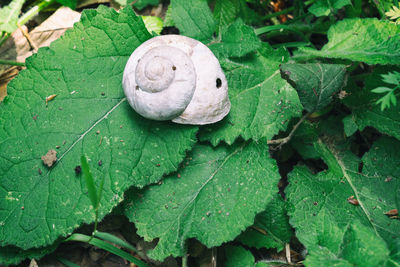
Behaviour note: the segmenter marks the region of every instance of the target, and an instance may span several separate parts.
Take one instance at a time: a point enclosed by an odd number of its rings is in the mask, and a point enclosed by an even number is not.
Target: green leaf
[[[162,30],[163,26],[163,22],[161,18],[154,16],[141,16],[145,25],[147,30],[151,33],[151,32],[155,32],[156,34],[160,34]]]
[[[92,205],[95,210],[98,207],[99,201],[95,184],[93,176],[90,170],[88,162],[86,157],[82,155],[81,158],[81,163],[84,176],[87,189],[88,189],[88,195]]]
[[[255,266],[255,259],[251,252],[240,246],[233,246],[229,245],[225,247],[225,256],[226,258],[225,267],[248,267]]]
[[[231,144],[240,136],[246,140],[251,139],[256,140],[263,139],[270,139],[280,131],[285,130],[291,118],[296,117],[301,115],[302,107],[296,92],[285,80],[280,77],[279,65],[285,61],[289,54],[283,50],[275,50],[266,45],[255,54],[249,54],[247,57],[238,59],[225,59],[220,61],[228,81],[229,91],[229,95],[232,106],[230,112],[224,120],[216,124],[203,127],[200,137],[201,140],[209,140],[214,146],[221,141]]]
[[[206,0],[171,0],[171,9],[172,19],[174,22],[176,27],[179,28],[181,34],[205,42],[210,40],[215,29],[215,22],[213,16]]]
[[[168,122],[158,122],[147,120],[136,114],[126,101],[121,84],[124,67],[133,50],[151,37],[140,18],[136,16],[130,7],[117,12],[101,5],[97,10],[84,10],[80,21],[60,39],[53,42],[50,48],[43,48],[26,61],[27,67],[8,85],[8,96],[0,106],[0,222],[0,246],[13,245],[26,249],[48,245],[61,236],[69,234],[82,223],[92,223],[96,217],[88,196],[83,176],[75,172],[75,167],[80,164],[81,154],[87,155],[97,186],[104,180],[99,212],[100,219],[122,200],[124,191],[131,186],[141,187],[156,182],[165,174],[176,170],[195,141],[197,127],[179,125]],[[52,149],[57,150],[57,160],[51,168],[44,166],[40,157]],[[46,104],[46,97],[53,94],[58,96]]]
[[[57,248],[58,244],[58,242],[56,242],[56,243],[50,246],[46,247],[36,248],[27,250],[23,250],[19,248],[12,246],[10,246],[0,247],[0,264],[1,266],[5,265],[6,266],[11,265],[18,264],[22,261],[28,258],[33,260],[33,258],[37,260],[48,254],[52,252]]]
[[[289,175],[289,185],[286,191],[290,205],[289,210],[290,222],[296,230],[297,237],[306,247],[311,255],[325,253],[328,258],[344,258],[353,264],[368,260],[369,264],[356,266],[384,266],[374,264],[383,259],[378,255],[374,255],[374,245],[364,246],[373,240],[378,247],[378,251],[385,251],[380,240],[384,240],[388,247],[396,240],[400,239],[400,234],[398,230],[400,226],[400,221],[389,218],[385,213],[395,207],[395,189],[400,183],[400,142],[388,137],[383,137],[374,143],[371,149],[360,160],[347,149],[330,143],[325,144],[320,139],[315,146],[330,169],[314,175],[305,167],[296,167]],[[356,246],[359,239],[354,240],[354,244],[349,243],[348,225],[358,219],[372,234],[363,234],[359,249]],[[351,257],[345,250],[349,244],[356,249]],[[358,201],[359,205],[353,205],[347,200],[351,197]],[[358,230],[362,232],[368,231],[357,226]],[[352,233],[353,236],[360,233]]]
[[[327,16],[332,13],[336,13],[337,10],[343,7],[348,5],[352,5],[351,1],[349,0],[319,0],[313,4],[313,5],[307,10],[316,16],[319,17],[323,16]]]
[[[214,53],[218,58],[225,57],[241,57],[260,48],[261,48],[261,42],[255,33],[254,29],[244,24],[240,18],[236,22],[227,27],[222,30],[221,39],[221,43],[215,43],[210,45],[209,47]]]
[[[238,11],[239,13],[239,8],[238,1],[236,0],[216,0],[213,13],[215,21],[216,21],[216,31],[218,35],[221,32],[224,27],[234,22],[237,17]]]
[[[345,133],[347,137],[351,136],[358,130],[358,126],[355,121],[352,115],[349,115],[343,119],[343,124]]]
[[[348,59],[348,60],[364,62],[368,64],[398,64],[400,61],[400,46],[398,45],[400,41],[400,25],[396,25],[387,21],[383,21],[371,18],[344,19],[329,28],[328,35],[329,42],[320,50],[316,50],[309,48],[300,48],[299,50],[306,54],[318,57]]]
[[[331,103],[333,95],[341,90],[346,83],[346,69],[344,65],[332,64],[311,63],[305,64],[288,64],[281,64],[281,69],[286,80],[296,89],[304,109],[310,112],[316,111],[322,109]]]
[[[304,264],[307,266],[378,266],[384,266],[389,255],[389,251],[384,241],[369,228],[363,225],[357,220],[356,220],[348,226],[342,239],[340,245],[340,250],[338,254],[333,253],[325,248],[317,251],[311,251]]]
[[[313,143],[318,139],[318,135],[315,128],[314,124],[305,121],[298,127],[290,142],[291,146],[305,159],[313,159],[320,158],[319,153],[314,149]]]
[[[77,4],[77,0],[56,0],[56,2],[57,2],[64,6],[68,7],[72,9],[75,9]]]
[[[381,77],[381,73],[386,70],[378,69],[375,72],[367,76],[364,81],[365,87],[361,89],[352,82],[349,85],[347,90],[350,95],[342,100],[345,105],[350,108],[352,113],[349,117],[357,126],[360,131],[364,130],[365,127],[370,126],[375,128],[381,132],[395,137],[400,140],[400,118],[398,114],[400,114],[400,106],[393,106],[383,111],[381,109],[377,102],[381,96],[370,91],[382,85]]]
[[[195,238],[208,247],[218,246],[235,238],[240,232],[253,223],[257,213],[263,211],[272,198],[276,197],[277,183],[280,177],[275,161],[268,156],[268,145],[251,142],[229,147],[222,146],[215,148],[198,144],[184,162],[177,174],[169,176],[163,180],[162,184],[149,186],[143,190],[132,191],[127,195],[126,210],[125,215],[134,223],[138,230],[138,234],[148,241],[158,238],[158,243],[154,250],[149,253],[150,257],[161,260],[170,255],[179,256],[184,255],[185,240]]]
[[[236,239],[248,247],[254,247],[258,249],[263,248],[276,248],[279,252],[284,248],[286,243],[289,243],[292,235],[292,231],[288,221],[288,218],[286,214],[286,205],[281,196],[276,196],[268,205],[265,210],[265,211],[257,215],[255,219],[254,226],[249,228]]]
[[[133,6],[138,9],[141,10],[150,5],[152,6],[156,6],[158,5],[160,0],[136,0]],[[134,1],[132,0],[127,1],[130,3]]]
[[[397,85],[395,86],[400,85],[400,73],[396,71],[395,71],[385,74],[381,74],[383,82],[387,83],[388,84]]]
[[[3,32],[11,33],[15,31],[18,27],[17,26],[18,18],[25,0],[12,0],[10,4],[2,8],[0,8],[0,33]]]

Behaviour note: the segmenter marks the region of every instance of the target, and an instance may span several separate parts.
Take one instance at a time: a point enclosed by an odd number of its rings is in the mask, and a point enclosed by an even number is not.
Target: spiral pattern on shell
[[[136,112],[146,118],[156,120],[172,120],[177,123],[190,124],[206,124],[215,122],[222,119],[229,112],[230,104],[227,92],[227,82],[218,61],[209,49],[202,43],[187,37],[176,35],[155,37],[145,42],[134,51],[128,61],[123,74],[123,88],[129,103]]]

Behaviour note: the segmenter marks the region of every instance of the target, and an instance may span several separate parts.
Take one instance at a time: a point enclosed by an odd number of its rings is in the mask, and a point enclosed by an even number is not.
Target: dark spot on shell
[[[219,88],[222,86],[222,82],[220,78],[217,78],[216,81],[216,87]]]
[[[176,66],[172,66],[172,70],[175,71],[176,70]]]
[[[139,86],[136,86],[135,89],[138,90],[139,90]]]

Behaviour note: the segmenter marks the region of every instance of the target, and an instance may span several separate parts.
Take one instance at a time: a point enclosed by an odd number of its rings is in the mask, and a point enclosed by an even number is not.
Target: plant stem
[[[278,148],[280,148],[285,144],[289,142],[297,129],[311,113],[309,112],[303,116],[296,124],[291,131],[287,137],[278,139],[272,140],[267,141],[267,144],[270,145],[278,145]]]
[[[25,63],[24,62],[20,62],[8,60],[1,60],[0,58],[0,65],[7,65],[16,66],[20,66],[24,67],[25,65]]]
[[[187,259],[188,257],[186,252],[185,254],[182,258],[182,267],[187,267]]]
[[[18,19],[17,25],[23,25],[26,23],[30,20],[41,11],[51,4],[55,2],[55,0],[44,0],[38,4],[34,6],[29,10],[22,16]]]

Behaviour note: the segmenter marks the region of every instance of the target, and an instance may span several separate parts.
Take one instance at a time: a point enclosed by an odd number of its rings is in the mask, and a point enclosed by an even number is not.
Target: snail
[[[222,120],[229,112],[231,106],[228,95],[228,84],[218,60],[207,46],[194,39],[178,35],[166,35],[155,37],[143,43],[131,55],[124,70],[122,83],[126,97],[131,107],[143,117],[154,120],[171,120],[176,123],[198,125],[210,124]]]

